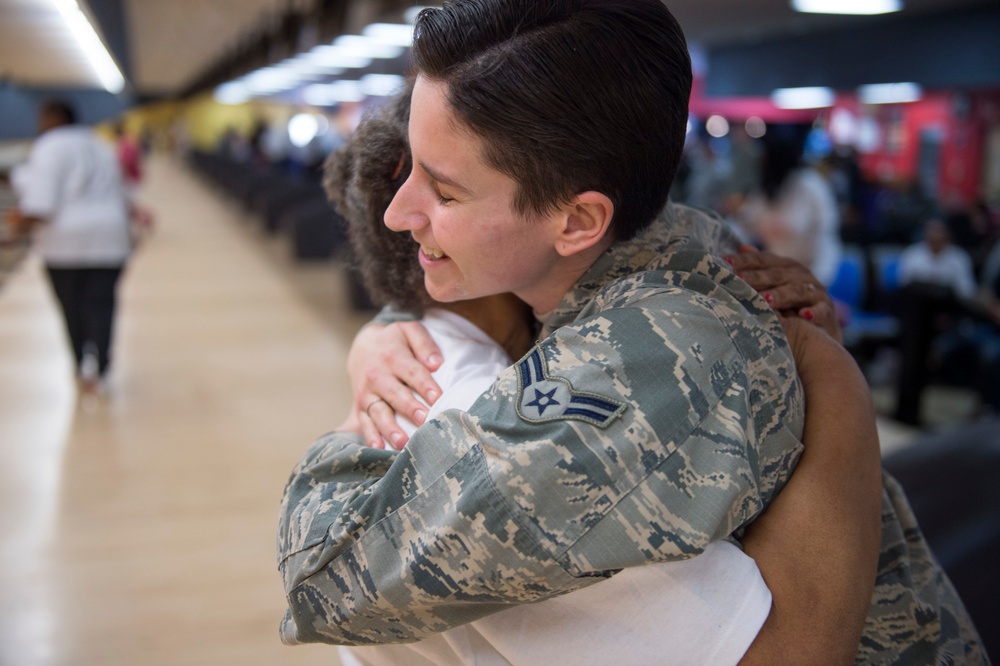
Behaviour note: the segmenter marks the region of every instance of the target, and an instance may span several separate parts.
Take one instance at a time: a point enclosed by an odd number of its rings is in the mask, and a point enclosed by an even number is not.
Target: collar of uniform
[[[696,250],[717,254],[735,251],[737,243],[734,235],[714,213],[669,202],[654,222],[633,239],[614,244],[598,259],[567,293],[556,308],[546,317],[540,339],[546,337],[555,330],[574,321],[602,288],[619,278],[643,271],[663,269],[669,262],[672,255],[681,250]]]

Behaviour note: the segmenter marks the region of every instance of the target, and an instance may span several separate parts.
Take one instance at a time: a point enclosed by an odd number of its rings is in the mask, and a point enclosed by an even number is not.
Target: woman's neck
[[[510,358],[516,360],[525,354],[535,342],[536,328],[535,321],[530,307],[511,293],[505,293],[464,301],[441,304],[437,305],[464,317],[473,323],[504,349]]]

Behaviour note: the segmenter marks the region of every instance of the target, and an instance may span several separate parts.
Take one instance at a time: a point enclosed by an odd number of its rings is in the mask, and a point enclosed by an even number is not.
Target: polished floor
[[[348,342],[367,317],[351,312],[339,263],[297,264],[291,258],[286,238],[265,236],[237,205],[219,196],[179,164],[162,157],[151,162],[142,200],[157,213],[157,227],[133,258],[121,285],[115,365],[105,395],[78,397],[58,313],[38,260],[30,257],[0,283],[0,666],[338,664],[334,649],[323,646],[283,648],[276,635],[284,604],[273,552],[277,505],[288,472],[314,437],[336,426],[346,413],[347,382],[343,369]],[[885,452],[907,445],[915,432],[886,421],[880,425]]]
[[[0,664],[14,666],[49,665],[338,664],[334,649],[323,646],[284,648],[277,639],[277,625],[285,606],[273,552],[276,512],[286,475],[312,439],[340,423],[346,408],[345,349],[364,318],[349,311],[337,264],[294,265],[281,239],[265,239],[239,208],[217,197],[179,165],[165,159],[153,161],[142,198],[158,215],[156,231],[138,251],[121,283],[116,359],[105,396],[78,398],[56,305],[37,260],[29,257],[0,288]]]

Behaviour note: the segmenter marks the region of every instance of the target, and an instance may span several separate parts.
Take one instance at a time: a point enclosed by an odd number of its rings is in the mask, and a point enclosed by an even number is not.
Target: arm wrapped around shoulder
[[[291,476],[282,504],[278,540],[279,560],[289,608],[281,625],[281,640],[287,644],[314,642],[355,645],[411,642],[496,612],[510,606],[552,596],[596,582],[599,578],[574,578],[525,536],[490,482],[480,447],[445,447],[430,430],[400,453],[361,447],[356,437],[336,432],[317,441]]]

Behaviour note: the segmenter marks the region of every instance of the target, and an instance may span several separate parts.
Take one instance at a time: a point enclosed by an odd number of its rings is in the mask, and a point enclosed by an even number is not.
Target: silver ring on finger
[[[372,401],[366,406],[365,410],[366,414],[370,417],[370,415],[369,411],[371,407],[380,402],[386,402],[384,399],[380,398],[376,398],[376,399]]]

